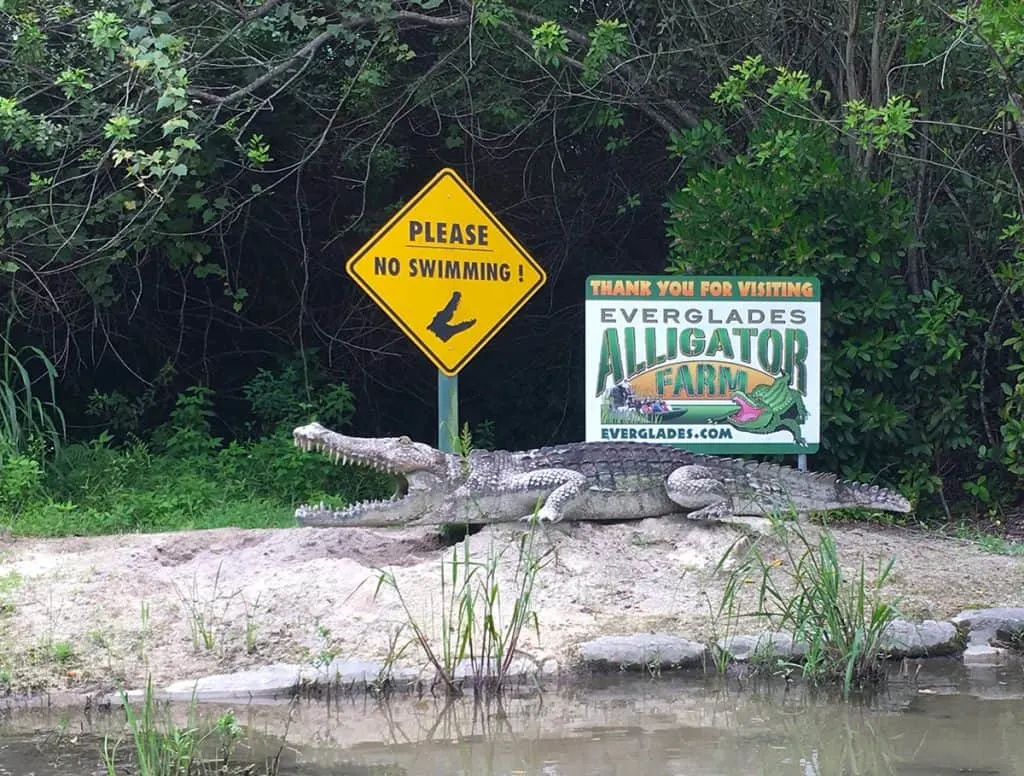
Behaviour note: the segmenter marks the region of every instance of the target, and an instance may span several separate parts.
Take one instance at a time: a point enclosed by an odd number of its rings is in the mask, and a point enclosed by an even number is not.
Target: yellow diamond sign
[[[543,270],[452,169],[443,169],[347,262],[347,272],[446,375],[456,375],[547,280]]]

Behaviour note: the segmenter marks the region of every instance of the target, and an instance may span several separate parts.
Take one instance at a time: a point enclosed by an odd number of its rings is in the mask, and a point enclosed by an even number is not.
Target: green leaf
[[[180,129],[188,129],[189,123],[185,118],[174,118],[167,121],[162,125],[163,135],[164,137]]]

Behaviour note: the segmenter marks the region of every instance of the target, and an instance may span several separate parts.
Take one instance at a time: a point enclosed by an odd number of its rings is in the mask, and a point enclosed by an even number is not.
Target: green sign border
[[[819,278],[811,276],[780,276],[704,275],[640,275],[608,273],[591,275],[586,278],[585,301],[610,300],[635,301],[643,300],[654,301],[674,300],[682,303],[691,300],[741,300],[745,301],[796,300],[821,304],[821,291]],[[606,441],[635,441],[647,444],[661,444],[697,453],[718,455],[745,454],[772,455],[802,454],[811,455],[820,451],[820,441],[804,446],[780,443],[769,445],[743,442],[737,443],[696,444],[683,442],[636,440],[601,440]],[[700,294],[700,283],[716,281],[745,282],[810,283],[813,291],[812,296],[745,296],[739,293],[738,286],[732,294],[726,295]],[[648,281],[652,294],[609,294],[595,293],[592,289],[592,281],[623,281],[627,282]],[[658,284],[665,281],[695,282],[695,293],[691,295],[658,294]]]

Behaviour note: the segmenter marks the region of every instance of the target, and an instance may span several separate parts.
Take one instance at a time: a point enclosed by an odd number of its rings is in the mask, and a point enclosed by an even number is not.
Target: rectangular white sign
[[[820,444],[820,290],[817,278],[598,275],[586,279],[586,440],[591,441],[625,440],[665,443],[709,453],[814,453]]]

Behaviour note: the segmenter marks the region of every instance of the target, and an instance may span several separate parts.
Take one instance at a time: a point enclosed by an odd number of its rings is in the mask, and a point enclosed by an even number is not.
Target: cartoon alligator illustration
[[[801,433],[800,425],[806,420],[807,413],[802,394],[796,389],[789,386],[789,374],[784,372],[768,384],[758,385],[749,392],[735,391],[730,398],[738,407],[726,420],[739,430],[760,434],[766,434],[781,430],[787,430],[792,433],[795,443],[802,446],[807,443]]]

